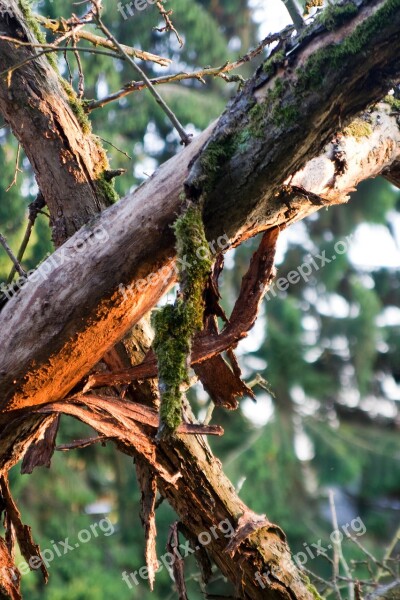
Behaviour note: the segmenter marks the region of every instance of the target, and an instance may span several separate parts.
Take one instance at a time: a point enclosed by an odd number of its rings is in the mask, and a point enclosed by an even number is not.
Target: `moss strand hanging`
[[[189,384],[190,357],[192,340],[196,332],[202,330],[204,307],[204,290],[211,267],[211,256],[203,225],[201,209],[191,204],[173,225],[176,238],[177,259],[180,289],[174,304],[165,306],[155,311],[152,318],[155,335],[153,346],[157,358],[160,396],[160,418],[159,437],[164,437],[172,434],[182,422],[182,395],[181,388],[183,384]]]

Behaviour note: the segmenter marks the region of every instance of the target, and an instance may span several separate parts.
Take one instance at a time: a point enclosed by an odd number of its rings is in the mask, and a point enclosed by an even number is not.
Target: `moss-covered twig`
[[[210,251],[205,235],[201,210],[198,206],[190,205],[174,224],[180,286],[180,291],[174,305],[167,305],[154,313],[152,321],[155,330],[154,349],[157,358],[160,396],[161,400],[159,437],[173,433],[182,422],[182,401],[181,388],[183,384],[189,385],[189,373],[192,339],[196,332],[202,329],[203,323],[204,302],[203,293],[211,267]]]

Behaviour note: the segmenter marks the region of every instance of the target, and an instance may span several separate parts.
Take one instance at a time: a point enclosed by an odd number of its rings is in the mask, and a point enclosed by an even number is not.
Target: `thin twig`
[[[28,224],[25,232],[24,237],[17,255],[17,259],[18,263],[21,263],[30,238],[33,227],[38,213],[47,214],[40,210],[45,204],[43,196],[39,191],[37,198],[29,206]],[[14,266],[11,271],[9,275],[7,280],[7,284],[10,284],[12,281],[16,271],[16,267]]]
[[[381,570],[385,571],[392,576],[395,580],[396,575],[392,569],[389,566],[375,558],[355,537],[349,536],[349,538],[372,562],[376,566]]]
[[[6,240],[2,234],[0,234],[0,242],[4,248],[9,257],[10,258],[21,277],[25,277],[27,275],[26,274],[22,267],[13,253]]]
[[[72,44],[74,51],[74,55],[77,63],[78,71],[78,91],[77,95],[79,99],[83,99],[82,98],[84,94],[84,77],[82,65],[79,53],[77,49],[76,40],[74,34],[72,37]]]
[[[0,78],[6,74],[9,82],[11,79],[12,73],[32,61],[37,59],[43,55],[56,52],[72,51],[76,50],[93,54],[98,54],[121,59],[126,60],[118,54],[94,48],[76,47],[75,49],[67,46],[59,47],[49,44],[39,44],[27,42],[23,42],[6,36],[0,36],[0,40],[8,41],[21,46],[29,46],[33,48],[41,48],[42,50],[33,56],[31,56],[10,68],[0,72]]]
[[[145,73],[125,51],[121,45],[104,24],[100,16],[101,7],[97,0],[91,0],[93,8],[93,15],[100,29],[126,59],[133,68],[143,79],[150,92],[168,117],[180,136],[182,144],[187,145],[191,142],[191,136],[187,134],[183,127],[173,112],[158,93]]]
[[[342,598],[337,582],[339,575],[339,568],[341,551],[341,547],[340,542],[336,537],[333,541],[333,559],[332,580],[336,594],[339,600]],[[332,489],[329,492],[329,501],[332,518],[333,531],[336,532],[338,531],[338,524],[335,506],[334,501],[334,495]]]
[[[175,83],[186,80],[197,80],[205,84],[204,77],[218,77],[223,79],[228,82],[230,81],[226,74],[249,62],[259,55],[265,48],[281,38],[282,34],[288,35],[293,31],[293,27],[291,26],[279,34],[273,34],[266,37],[256,48],[251,50],[244,56],[233,62],[227,62],[220,66],[204,68],[193,72],[182,72],[150,79],[151,84],[154,86],[171,83]],[[89,103],[87,107],[88,111],[103,107],[110,103],[126,96],[134,92],[143,90],[146,86],[145,81],[133,81],[128,83],[120,90],[100,100],[95,100]]]
[[[64,59],[67,67],[69,79],[69,83],[71,86],[72,88],[73,82],[73,76],[72,69],[71,69],[67,55],[67,53],[65,50],[64,55]],[[67,42],[67,46],[68,44],[70,42]]]
[[[19,161],[20,157],[21,145],[22,144],[18,143],[16,158],[14,175],[13,179],[10,184],[6,189],[7,193],[17,182],[18,173],[22,173],[22,171],[19,167]]]
[[[330,588],[334,589],[334,586],[332,582],[328,581],[317,575],[306,567],[302,566],[301,569],[306,572],[307,575],[316,581],[323,584],[326,588]]]
[[[132,157],[126,152],[122,150],[116,146],[108,140],[105,139],[100,136],[97,136],[100,140],[107,144],[111,146],[119,152],[124,155],[130,160],[132,160]]]
[[[391,555],[397,544],[400,540],[400,527],[399,527],[391,541],[385,552],[385,554],[382,561],[385,566],[386,562],[390,559]],[[384,571],[380,568],[377,573],[376,578],[378,582],[383,576],[384,575]]]
[[[165,26],[161,28],[156,27],[153,29],[159,32],[170,31],[174,33],[181,48],[184,44],[183,40],[174,26],[170,18],[173,12],[172,10],[166,11],[163,5],[163,0],[160,1],[157,1],[156,5],[159,10],[160,14],[164,20]]]
[[[213,413],[215,406],[214,402],[211,399],[207,409],[206,415],[203,421],[204,426],[205,425],[208,425],[211,421]]]

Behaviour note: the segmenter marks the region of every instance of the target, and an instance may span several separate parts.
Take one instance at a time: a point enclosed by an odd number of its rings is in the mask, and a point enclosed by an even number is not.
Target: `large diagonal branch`
[[[177,157],[162,166],[147,184],[103,213],[96,222],[80,231],[41,266],[35,281],[26,284],[18,294],[7,303],[0,316],[5,351],[0,360],[0,387],[4,406],[7,410],[56,400],[64,396],[122,336],[128,328],[150,309],[175,279],[173,236],[169,228],[180,205],[179,195],[188,164],[209,134],[205,132]],[[276,181],[286,182],[283,195],[273,195],[267,190],[269,201],[258,219],[230,234],[238,238],[277,224],[287,224],[320,208],[347,199],[348,193],[363,179],[375,176],[399,161],[399,131],[395,115],[391,116],[392,108],[384,103],[367,117],[372,123],[362,122],[365,128],[349,127],[350,133],[328,146],[321,156],[311,161],[291,179],[277,174]],[[221,235],[232,226],[232,218],[216,214],[207,223]],[[337,174],[337,146],[346,161],[346,169]],[[217,343],[220,350],[225,349],[223,338],[208,341],[209,351],[213,352],[213,344]],[[207,357],[207,350],[201,350],[199,359]],[[25,326],[25,318],[32,324],[28,330]],[[228,346],[234,340],[229,331]],[[216,237],[214,248],[219,249]],[[118,287],[123,283],[123,294]]]
[[[304,217],[318,208],[306,197],[300,197],[288,207],[277,194],[279,187],[325,144],[339,124],[384,94],[400,71],[397,56],[400,45],[398,0],[363,2],[357,14],[333,32],[326,32],[306,40],[291,52],[286,71],[282,69],[273,77],[260,70],[224,113],[217,125],[210,128],[185,150],[162,166],[147,183],[106,211],[91,225],[84,228],[50,259],[42,265],[47,278],[29,282],[16,297],[9,301],[0,314],[0,325],[4,341],[0,367],[0,389],[4,411],[56,400],[65,395],[122,336],[128,328],[154,305],[174,279],[172,264],[175,255],[171,225],[181,205],[180,195],[186,179],[191,194],[200,193],[208,186],[205,220],[210,239],[226,234],[232,239]],[[119,291],[120,283],[128,285],[141,280],[127,299]],[[78,238],[87,240],[84,255],[78,251]],[[107,243],[95,236],[97,231],[106,231],[109,238]],[[347,50],[337,58],[338,47]],[[46,149],[40,148],[41,155],[46,156]]]

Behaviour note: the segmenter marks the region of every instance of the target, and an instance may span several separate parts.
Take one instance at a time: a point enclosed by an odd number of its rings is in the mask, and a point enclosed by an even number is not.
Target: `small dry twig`
[[[191,140],[191,136],[187,134],[185,130],[173,112],[168,106],[156,90],[147,76],[138,64],[134,61],[132,57],[128,55],[122,46],[105,25],[101,18],[101,6],[98,0],[91,0],[93,8],[93,15],[96,22],[101,30],[119,52],[142,78],[145,82],[148,89],[167,116],[177,131],[181,139],[181,143],[184,145],[188,145]]]
[[[22,144],[18,143],[17,153],[16,156],[15,167],[14,176],[12,181],[8,187],[6,188],[6,192],[8,192],[17,182],[18,173],[22,173],[22,171],[19,167],[19,161],[20,157],[21,145]]]
[[[161,0],[156,3],[159,10],[160,14],[164,20],[166,26],[159,28],[155,27],[154,29],[159,32],[165,32],[172,31],[175,35],[181,48],[184,43],[181,37],[174,26],[170,18],[173,12],[173,10],[166,11],[163,5],[163,0]]]
[[[30,204],[28,208],[29,212],[28,219],[28,224],[25,232],[24,237],[17,255],[17,261],[19,265],[21,263],[30,238],[31,234],[36,218],[39,213],[46,214],[44,215],[49,216],[41,210],[45,205],[45,201],[40,191],[35,201]],[[12,282],[16,269],[15,264],[11,271],[7,280],[7,284],[10,284]]]
[[[74,32],[74,36],[78,39],[87,41],[94,45],[109,49],[113,49],[114,45],[109,40],[82,29],[76,29],[76,25],[86,25],[79,22],[77,24],[75,20],[66,21],[63,19],[58,20],[54,19],[49,19],[40,15],[34,14],[35,17],[41,25],[58,35],[61,33],[65,33],[70,28],[75,27]],[[162,66],[168,66],[173,60],[166,58],[132,47],[120,44],[127,55],[146,61],[153,62]]]
[[[26,276],[26,274],[24,270],[15,256],[7,242],[5,238],[1,233],[0,235],[0,242],[5,250],[10,259],[13,263],[15,268],[22,278]]]
[[[293,27],[289,26],[282,33],[269,35],[261,41],[259,45],[237,60],[233,62],[227,62],[217,67],[208,67],[192,72],[183,72],[172,74],[150,79],[150,83],[154,86],[165,84],[176,83],[183,81],[196,80],[205,84],[205,77],[218,77],[228,82],[232,81],[227,74],[232,71],[237,69],[258,56],[268,46],[277,41],[282,39],[282,35],[289,36],[293,31]],[[114,101],[116,101],[134,92],[143,90],[146,86],[145,81],[133,81],[128,83],[120,90],[100,100],[95,100],[89,103],[87,107],[89,111],[102,107]]]

